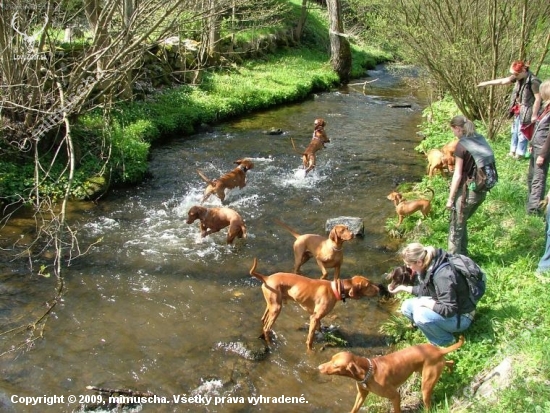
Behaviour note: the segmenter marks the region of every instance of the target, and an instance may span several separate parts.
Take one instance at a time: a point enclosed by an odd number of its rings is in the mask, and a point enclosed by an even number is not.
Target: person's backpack
[[[454,273],[463,277],[466,281],[468,285],[470,294],[470,300],[476,305],[486,292],[486,275],[480,267],[470,258],[461,254],[453,254],[447,253],[447,259],[449,264],[453,270]]]
[[[486,139],[481,135],[476,134],[470,137],[461,138],[459,142],[471,154],[475,164],[473,176],[467,176],[466,184],[470,190],[477,192],[483,192],[488,191],[494,187],[498,181],[498,173],[496,167],[493,151]]]
[[[488,191],[494,187],[498,182],[498,173],[496,168],[496,164],[494,162],[479,168],[478,168],[476,164],[474,176],[468,179],[467,184],[470,189],[476,192]]]

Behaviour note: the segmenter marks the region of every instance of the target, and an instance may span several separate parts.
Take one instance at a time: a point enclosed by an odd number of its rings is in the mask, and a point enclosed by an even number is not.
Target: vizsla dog
[[[435,194],[432,188],[426,188],[432,193],[432,197],[429,199],[423,199],[407,201],[404,199],[401,193],[394,191],[390,193],[387,197],[387,199],[393,201],[395,206],[396,212],[399,218],[397,226],[400,226],[404,218],[405,217],[410,215],[417,211],[421,212],[424,218],[427,217],[431,209],[431,202]]]
[[[292,299],[310,314],[309,330],[306,342],[307,350],[311,350],[315,331],[321,329],[321,319],[331,312],[338,301],[348,298],[355,299],[378,296],[382,293],[386,294],[387,290],[383,286],[374,284],[365,277],[356,275],[349,279],[343,279],[338,281],[333,281],[313,279],[296,274],[279,272],[268,276],[256,272],[257,259],[254,259],[250,274],[262,282],[262,290],[266,304],[266,308],[262,317],[263,327],[263,337],[267,343],[271,344],[270,334],[273,326],[282,309],[283,300]],[[337,292],[336,283],[340,284],[341,295]]]
[[[444,145],[441,150],[445,156],[450,157],[454,159],[454,153],[456,149],[456,147],[459,141],[458,139],[453,139],[453,140]]]
[[[327,268],[334,268],[334,280],[338,280],[343,259],[343,242],[353,239],[354,235],[345,225],[335,225],[330,232],[328,238],[314,234],[300,234],[283,222],[276,220],[278,224],[290,232],[296,239],[293,245],[294,257],[295,258],[293,272],[299,275],[301,266],[314,256],[322,272],[321,279],[326,279],[328,275]]]
[[[236,237],[241,238],[246,238],[247,234],[246,228],[242,217],[235,211],[227,207],[211,208],[207,208],[200,206],[192,206],[188,212],[187,224],[191,224],[199,218],[200,222],[201,237],[205,237],[222,229],[229,226],[227,237],[227,243],[231,244]]]
[[[401,265],[395,267],[391,272],[386,275],[386,280],[390,281],[389,287],[388,285],[389,290],[392,290],[398,285],[414,286],[415,275],[411,269],[405,265]]]
[[[210,179],[207,177],[199,170],[196,171],[202,179],[208,184],[204,192],[204,195],[201,204],[209,198],[212,194],[216,194],[223,204],[225,197],[225,189],[232,189],[236,187],[243,188],[246,184],[246,172],[249,170],[255,168],[253,162],[247,159],[242,159],[233,162],[239,166],[217,179]]]
[[[447,367],[452,371],[455,362],[445,360],[445,355],[460,348],[464,342],[464,336],[460,336],[458,342],[446,348],[442,348],[429,344],[416,345],[387,355],[370,359],[357,356],[349,352],[342,352],[335,354],[329,362],[319,365],[318,369],[323,374],[350,377],[356,380],[357,395],[351,413],[357,413],[370,392],[382,397],[390,399],[393,405],[394,413],[402,413],[400,404],[401,398],[398,389],[415,371],[422,374],[422,383],[421,387],[424,405],[428,411],[431,406],[431,398],[433,390],[445,367]]]
[[[445,170],[453,173],[454,167],[454,156],[449,155],[438,149],[433,149],[428,152],[427,156],[428,162],[427,172],[429,177],[435,176],[436,171],[440,172],[442,176],[445,175]]]
[[[330,141],[324,129],[326,123],[324,119],[320,118],[314,120],[314,130],[312,138],[309,145],[302,154],[302,160],[306,175],[315,167],[316,163],[316,152],[317,152],[325,147],[325,143],[329,143]],[[293,145],[294,147],[294,143],[292,140]]]

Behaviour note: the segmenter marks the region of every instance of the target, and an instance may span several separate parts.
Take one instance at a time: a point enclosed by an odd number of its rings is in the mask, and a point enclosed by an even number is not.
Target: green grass
[[[457,364],[454,374],[443,374],[434,394],[436,412],[462,411],[475,412],[550,412],[550,311],[549,284],[543,284],[533,275],[545,246],[545,223],[542,217],[527,216],[525,210],[528,160],[514,160],[506,156],[509,144],[509,133],[507,129],[491,143],[496,154],[499,182],[476,213],[468,222],[470,256],[488,273],[488,290],[479,304],[475,323],[465,332],[466,343],[460,350],[449,355]],[[410,219],[402,224],[405,242],[417,242],[443,248],[447,247],[448,217],[445,207],[450,179],[437,176],[430,179],[426,177],[416,187],[420,190],[428,186],[436,190],[431,216],[418,225]],[[491,400],[482,400],[469,406],[464,399],[465,389],[476,379],[498,365],[508,356],[513,360],[512,384]],[[447,98],[425,110],[425,114],[431,113],[432,123],[424,122],[420,127],[426,138],[418,148],[424,150],[438,147],[453,138],[448,125],[450,117],[459,112]],[[418,330],[412,330],[402,316],[397,315],[381,327],[381,331],[392,336],[400,347],[427,341]],[[395,226],[395,219],[391,218],[385,226],[389,231]],[[484,133],[483,125],[478,125],[478,131]],[[420,391],[417,383],[413,392]],[[463,400],[453,401],[457,396]]]

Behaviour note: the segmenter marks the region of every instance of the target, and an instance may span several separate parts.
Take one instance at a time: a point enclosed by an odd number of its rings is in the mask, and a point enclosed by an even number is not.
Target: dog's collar
[[[332,245],[332,249],[335,251],[339,252],[343,250],[343,245],[341,248],[337,248],[333,246]]]
[[[367,358],[367,362],[369,363],[369,367],[367,371],[363,380],[357,382],[363,385],[365,387],[367,387],[367,381],[372,377],[374,369],[374,364],[371,360]]]
[[[343,284],[342,280],[339,280],[340,294],[338,293],[338,289],[336,285],[336,281],[334,280],[332,281],[331,282],[331,287],[334,294],[337,300],[341,300],[344,302],[347,297],[344,291],[343,290]]]

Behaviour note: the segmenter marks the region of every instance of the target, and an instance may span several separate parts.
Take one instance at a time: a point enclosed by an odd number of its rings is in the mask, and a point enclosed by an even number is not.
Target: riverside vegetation
[[[230,118],[287,103],[303,100],[313,93],[328,90],[339,84],[339,78],[330,65],[326,47],[329,41],[325,15],[318,10],[312,10],[301,44],[291,47],[285,47],[255,59],[213,70],[204,70],[200,85],[182,85],[162,90],[140,101],[116,103],[109,111],[97,110],[79,117],[72,131],[78,164],[70,190],[71,197],[77,199],[93,198],[103,194],[92,190],[98,181],[105,187],[139,183],[146,177],[148,157],[152,146],[168,139],[192,134],[200,124],[214,124]],[[19,195],[31,193],[34,186],[34,164],[27,159],[24,163],[16,161],[8,155],[0,158],[0,200],[16,201],[27,198]],[[351,77],[361,77],[366,69],[391,59],[390,53],[363,45],[352,45],[353,63]],[[40,183],[39,191],[56,199],[63,198],[68,184],[66,179],[57,179],[64,167],[63,162],[58,162],[52,166],[52,173]]]
[[[509,148],[509,132],[507,127],[491,144],[495,152],[500,183],[488,193],[486,200],[468,222],[470,255],[488,274],[488,290],[478,305],[476,320],[465,333],[466,343],[458,353],[449,356],[457,363],[454,374],[443,374],[435,391],[437,406],[434,410],[438,412],[478,411],[489,412],[550,412],[550,378],[549,350],[550,330],[549,299],[550,277],[540,279],[535,276],[536,267],[545,247],[546,234],[544,218],[525,214],[527,191],[526,179],[528,159],[514,160],[506,156]],[[434,188],[436,195],[432,203],[432,212],[428,218],[417,223],[413,220],[406,220],[402,225],[408,242],[417,241],[429,245],[446,248],[447,242],[449,213],[445,209],[450,179],[438,175],[432,178],[425,177],[413,186],[422,192],[429,186]],[[453,138],[448,121],[460,112],[451,98],[446,98],[425,109],[425,119],[419,128],[425,138],[416,149],[422,151],[441,146]],[[480,398],[473,400],[461,397],[468,386],[502,362],[506,357],[512,360],[511,384],[491,399]],[[399,347],[425,342],[425,338],[400,316],[395,316],[382,326],[381,331],[393,337]],[[388,230],[394,227],[396,218],[391,217],[386,224]],[[476,121],[476,127],[481,134],[485,133],[484,125]]]
[[[450,357],[458,363],[454,374],[444,374],[436,387],[434,411],[509,412],[550,412],[549,321],[549,284],[534,277],[537,262],[544,249],[545,225],[543,218],[525,215],[527,161],[507,159],[509,136],[505,129],[491,143],[495,151],[500,180],[477,212],[469,221],[471,255],[488,273],[488,290],[479,305],[477,319],[466,333],[466,345]],[[150,147],[163,139],[192,133],[199,123],[214,123],[253,111],[304,99],[313,92],[327,90],[339,83],[327,60],[327,54],[317,36],[329,36],[315,33],[308,43],[219,71],[206,72],[201,86],[182,86],[159,93],[147,101],[117,105],[106,120],[101,112],[82,117],[74,133],[80,141],[82,157],[72,193],[76,198],[85,196],[88,177],[99,173],[97,160],[103,156],[99,148],[86,145],[91,134],[101,133],[112,146],[109,165],[111,184],[137,183],[145,177]],[[417,225],[412,218],[402,224],[407,241],[419,241],[425,244],[446,247],[448,220],[445,204],[449,180],[437,176],[414,184],[420,190],[433,186],[436,193],[431,216]],[[465,401],[463,390],[478,376],[496,366],[507,356],[514,360],[511,387],[499,392],[494,400]],[[425,111],[431,115],[431,122],[425,121],[420,128],[425,137],[418,149],[438,147],[452,138],[447,122],[459,111],[453,101],[447,98],[433,104]],[[27,192],[32,185],[33,165],[23,166],[6,162],[0,163],[0,196],[15,200],[17,194]],[[400,316],[396,316],[381,328],[382,333],[392,337],[398,348],[426,341],[419,332],[410,329]],[[378,50],[366,50],[359,46],[353,46],[353,77],[361,76],[366,68],[390,59],[390,55]],[[42,190],[62,196],[64,190],[62,181],[43,184]],[[374,398],[366,401],[372,411],[387,411],[387,406],[377,405],[378,399]],[[395,223],[393,217],[387,223],[388,231]],[[477,124],[479,131],[484,134],[484,125]],[[418,380],[411,385],[418,387]]]

